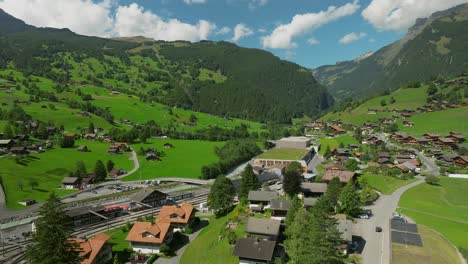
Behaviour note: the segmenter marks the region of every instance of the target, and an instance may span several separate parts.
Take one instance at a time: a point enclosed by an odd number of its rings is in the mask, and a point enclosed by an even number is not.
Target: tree
[[[363,139],[362,130],[360,127],[357,127],[354,132],[354,136],[358,142],[362,142]]]
[[[327,145],[324,155],[325,158],[328,159],[330,158],[332,154],[331,151],[330,147],[331,146]]]
[[[439,182],[440,181],[438,177],[431,175],[429,175],[425,177],[425,182],[428,184],[433,185],[437,185]]]
[[[95,133],[95,127],[93,123],[94,122],[90,122],[88,126],[87,132],[92,134]]]
[[[197,118],[194,114],[191,114],[189,120],[190,123],[196,123],[198,119]]]
[[[339,197],[339,210],[340,212],[353,217],[356,216],[361,213],[361,202],[360,197],[356,189],[355,185],[353,181],[350,181],[343,189]]]
[[[370,188],[371,187],[366,186],[361,190],[360,197],[361,204],[368,204],[376,200],[378,197],[379,196],[377,192]]]
[[[59,144],[61,148],[70,148],[74,147],[75,141],[73,137],[65,136],[63,136],[59,138]]]
[[[45,125],[41,123],[40,123],[37,130],[37,137],[41,139],[47,139],[49,135],[49,134]]]
[[[113,169],[114,169],[115,164],[114,163],[112,160],[108,160],[106,164],[107,171],[109,172]]]
[[[339,197],[341,192],[341,183],[338,177],[334,177],[329,183],[327,187],[327,189],[323,197],[324,199],[324,203],[326,200],[327,204],[325,206],[327,207],[327,211],[332,212],[334,212],[336,207],[338,204]]]
[[[390,98],[390,104],[394,104],[396,101],[394,97],[392,95]]]
[[[53,192],[39,211],[40,216],[36,222],[36,231],[33,235],[32,242],[27,248],[27,256],[32,264],[50,264],[61,263],[78,264],[81,262],[81,258],[79,254],[79,245],[69,240],[70,235],[66,226],[70,221],[64,210],[63,205],[55,194]]]
[[[303,169],[301,164],[297,162],[293,162],[288,165],[284,174],[283,181],[283,188],[286,194],[290,196],[296,195],[297,194],[301,192],[301,184],[302,180],[301,177],[302,173],[302,169]]]
[[[99,159],[96,163],[94,171],[94,175],[95,175],[97,181],[104,181],[107,176],[106,167],[105,169],[104,163],[100,160]]]
[[[230,179],[227,178],[222,175],[219,175],[214,182],[210,192],[208,196],[208,206],[214,211],[216,216],[219,217],[223,215],[233,206],[233,202],[235,193],[235,188],[232,183]]]
[[[5,139],[9,139],[13,138],[14,134],[12,129],[10,125],[8,124],[7,124],[4,129],[4,137]]]
[[[250,190],[257,190],[260,186],[257,176],[254,174],[252,166],[248,163],[241,175],[241,180],[239,190],[239,198],[242,199],[246,199]]]
[[[433,82],[430,82],[427,91],[428,96],[432,96],[433,95],[437,92],[437,88]]]
[[[348,159],[350,160],[346,161],[344,165],[348,170],[353,171],[358,170],[358,162],[354,159]]]
[[[381,107],[382,106],[386,106],[386,104],[387,104],[385,99],[382,99],[380,102]]]
[[[87,173],[87,170],[85,165],[83,161],[78,161],[76,164],[76,170],[74,176],[80,178],[86,177]]]
[[[302,210],[303,204],[302,200],[301,200],[297,195],[293,197],[291,206],[288,211],[286,217],[285,222],[286,226],[288,226],[292,225],[293,222],[296,215],[299,210]]]
[[[338,147],[340,148],[344,148],[345,146],[343,142],[340,142]]]

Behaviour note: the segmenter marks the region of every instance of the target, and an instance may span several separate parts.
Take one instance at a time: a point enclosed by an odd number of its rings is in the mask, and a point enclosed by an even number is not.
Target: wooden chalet
[[[466,167],[464,168],[468,167],[468,156],[456,156],[453,160],[454,164],[461,167]]]

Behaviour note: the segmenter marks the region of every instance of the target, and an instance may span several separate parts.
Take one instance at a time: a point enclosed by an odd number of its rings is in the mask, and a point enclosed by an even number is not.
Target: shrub
[[[160,247],[160,252],[165,254],[166,255],[168,254],[170,250],[169,246],[168,246],[164,244],[163,243]]]
[[[237,234],[236,236],[235,232],[231,231],[227,234],[229,235],[227,236],[229,244],[232,245],[236,243],[237,239]]]
[[[147,261],[147,262],[145,263],[150,264],[154,263],[159,256],[157,254],[153,254]]]
[[[431,185],[437,185],[439,182],[439,178],[435,177],[437,176],[430,175],[428,176],[426,176],[425,181],[427,183]]]
[[[187,228],[186,230],[185,228],[185,233],[191,235],[189,234],[193,234],[193,230],[191,228]]]

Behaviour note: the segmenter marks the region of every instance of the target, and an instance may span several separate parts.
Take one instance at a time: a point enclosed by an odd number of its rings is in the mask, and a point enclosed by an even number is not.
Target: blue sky
[[[105,37],[132,36],[141,35],[159,40],[182,40],[197,41],[206,39],[215,41],[224,40],[234,42],[244,47],[265,49],[280,57],[311,68],[340,61],[352,59],[369,51],[374,51],[402,37],[418,17],[426,17],[436,11],[444,10],[459,4],[468,2],[468,0],[309,0],[128,0],[0,0],[0,8],[31,25],[64,28],[68,28],[80,34]]]

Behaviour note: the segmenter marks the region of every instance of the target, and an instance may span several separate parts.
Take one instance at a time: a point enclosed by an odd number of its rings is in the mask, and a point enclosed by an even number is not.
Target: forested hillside
[[[314,75],[320,82],[328,87],[330,92],[338,99],[363,97],[380,94],[386,91],[390,91],[409,81],[425,81],[441,78],[450,78],[468,73],[468,54],[466,50],[468,39],[468,5],[465,4],[445,11],[434,13],[430,18],[418,20],[416,24],[412,27],[404,38],[381,49],[364,59],[343,62],[332,65],[319,67],[313,71]]]
[[[281,60],[269,53],[261,50],[241,48],[231,43],[221,42],[203,42],[197,43],[181,42],[157,42],[142,38],[114,40],[81,36],[66,29],[34,28],[0,10],[0,70],[14,70],[22,73],[26,79],[32,76],[42,77],[52,80],[56,92],[68,91],[77,85],[92,85],[136,96],[143,102],[151,104],[157,103],[234,118],[240,118],[266,122],[290,123],[291,117],[316,116],[333,104],[333,100],[324,87],[318,84],[305,68],[289,62]]]

